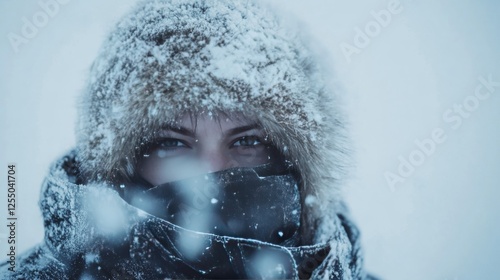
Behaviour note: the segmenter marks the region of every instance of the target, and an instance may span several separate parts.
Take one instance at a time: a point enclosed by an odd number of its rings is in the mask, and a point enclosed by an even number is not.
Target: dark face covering
[[[129,203],[151,214],[187,229],[217,235],[253,239],[280,245],[291,246],[297,245],[301,213],[300,196],[296,179],[289,168],[272,164],[266,164],[252,168],[234,168],[159,185],[153,186],[140,177],[135,180],[136,184],[131,188],[127,187],[123,195]]]

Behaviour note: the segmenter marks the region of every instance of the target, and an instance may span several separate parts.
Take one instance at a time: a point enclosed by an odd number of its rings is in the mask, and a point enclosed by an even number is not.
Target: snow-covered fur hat
[[[79,117],[77,145],[82,172],[89,181],[101,181],[115,182],[134,174],[139,149],[165,125],[174,124],[184,113],[247,116],[255,119],[266,131],[274,144],[288,160],[292,161],[301,178],[301,193],[307,215],[306,223],[311,231],[316,230],[320,218],[334,214],[339,201],[339,186],[345,159],[345,143],[343,133],[343,124],[334,100],[334,93],[325,81],[320,65],[300,34],[288,28],[285,21],[256,1],[212,0],[156,0],[142,2],[119,22],[105,42],[99,55],[93,64],[87,86],[82,96]]]

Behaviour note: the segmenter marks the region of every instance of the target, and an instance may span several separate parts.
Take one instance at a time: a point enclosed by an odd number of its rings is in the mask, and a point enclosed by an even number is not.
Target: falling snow
[[[215,245],[224,250],[225,260],[243,258],[233,263],[253,263],[243,270],[257,278],[290,278],[298,269],[298,263],[304,254],[329,247],[328,269],[316,269],[312,278],[330,278],[336,273],[345,273],[345,279],[355,278],[360,272],[360,264],[352,264],[353,256],[359,260],[357,243],[351,243],[345,230],[337,230],[343,226],[329,202],[338,200],[336,193],[341,172],[345,153],[340,149],[343,145],[341,118],[334,108],[334,93],[322,77],[319,65],[301,35],[284,28],[286,24],[252,1],[207,0],[163,1],[146,1],[124,18],[106,41],[93,66],[81,99],[76,150],[54,165],[43,186],[40,204],[46,225],[45,244],[34,249],[26,260],[36,262],[41,266],[49,262],[59,279],[68,278],[66,269],[56,257],[72,259],[84,252],[84,261],[90,264],[98,262],[97,270],[107,270],[114,259],[102,262],[103,256],[92,253],[102,244],[126,247],[125,256],[116,256],[117,251],[110,250],[110,256],[139,262],[132,274],[140,278],[186,278],[174,273],[170,262],[165,264],[166,275],[147,277],[153,271],[164,271],[154,267],[146,271],[148,257],[164,260],[175,259],[205,275],[207,270],[197,267],[200,256]],[[142,211],[125,202],[108,183],[116,170],[127,169],[141,143],[146,142],[166,124],[174,123],[178,116],[187,110],[203,110],[213,117],[218,112],[238,112],[258,119],[280,151],[287,155],[307,187],[303,192],[310,192],[305,199],[306,206],[318,207],[330,219],[308,218],[322,222],[313,227],[323,234],[322,227],[334,227],[325,238],[317,237],[310,246],[284,246],[253,239],[217,235],[203,231],[189,230]],[[74,168],[79,168],[88,183],[77,185],[69,167],[77,155],[79,163]],[[169,155],[160,149],[155,156],[163,158]],[[203,230],[206,219],[194,220]],[[336,261],[341,270],[330,271]],[[37,270],[36,265],[25,265],[26,269]],[[217,198],[211,198],[211,204],[221,203]],[[261,223],[251,227],[262,229],[265,225]],[[280,207],[270,206],[268,211],[275,211]],[[251,216],[251,212],[241,212],[241,216]],[[278,235],[282,238],[286,233],[279,230]],[[298,214],[296,208],[287,213]]]

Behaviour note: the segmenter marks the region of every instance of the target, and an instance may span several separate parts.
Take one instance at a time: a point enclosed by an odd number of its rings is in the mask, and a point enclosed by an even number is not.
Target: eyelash
[[[164,139],[160,139],[154,143],[157,143],[154,145],[155,147],[164,149],[169,150],[177,148],[182,148],[186,147],[189,148],[190,146],[182,140],[174,138],[162,138]],[[165,143],[169,141],[175,142],[178,144],[176,145],[170,146],[166,146]],[[182,145],[179,145],[180,144]]]
[[[237,139],[233,142],[232,141],[231,147],[243,147],[248,148],[258,146],[264,144],[258,136],[244,136]],[[254,140],[251,145],[234,145],[237,143],[244,140],[248,140],[248,139],[252,140],[252,139]],[[257,144],[254,143],[257,142]]]

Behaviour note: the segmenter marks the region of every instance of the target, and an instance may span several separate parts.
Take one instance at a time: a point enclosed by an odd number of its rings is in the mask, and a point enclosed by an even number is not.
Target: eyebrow
[[[239,127],[236,127],[228,130],[223,134],[224,136],[233,135],[244,132],[249,130],[261,128],[256,124],[250,124],[252,125],[247,125]],[[170,130],[177,133],[190,137],[194,138],[197,136],[196,135],[194,131],[185,127],[179,126],[180,127],[175,127],[171,126],[173,127],[166,127],[163,129],[167,130]]]
[[[228,130],[223,134],[226,136],[230,135],[234,135],[240,133],[250,130],[259,128],[259,126],[255,124],[251,124],[253,125],[249,125],[238,127],[236,127]]]
[[[177,133],[194,138],[195,138],[195,132],[187,128],[183,127],[165,127],[164,129],[166,130],[170,130]]]

